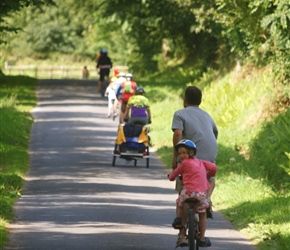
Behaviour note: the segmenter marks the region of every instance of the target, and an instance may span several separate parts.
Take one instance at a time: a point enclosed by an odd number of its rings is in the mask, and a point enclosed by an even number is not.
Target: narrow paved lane
[[[118,157],[115,168],[111,166],[114,143],[117,133],[117,121],[106,118],[107,106],[107,100],[99,97],[96,92],[96,83],[92,81],[68,80],[40,80],[37,94],[39,99],[38,106],[32,111],[36,121],[33,126],[30,145],[31,161],[31,167],[26,179],[22,197],[18,200],[15,206],[15,222],[10,225],[10,244],[6,249],[60,250],[67,249],[95,249],[99,250],[124,249],[175,249],[176,231],[170,226],[175,214],[174,202],[177,196],[173,189],[174,183],[169,182],[166,178],[167,171],[153,152],[151,156],[149,170],[145,166],[145,160],[138,161],[137,168]],[[211,249],[249,250],[253,249],[248,241],[241,236],[237,231],[233,230],[221,216],[215,213],[215,220],[209,220],[207,234],[210,238],[213,245]]]

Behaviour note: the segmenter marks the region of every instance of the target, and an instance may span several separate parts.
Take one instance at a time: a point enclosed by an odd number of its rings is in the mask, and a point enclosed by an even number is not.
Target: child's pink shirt
[[[215,176],[217,169],[217,168],[215,164],[208,161],[200,160],[196,158],[193,159],[191,158],[184,160],[181,163],[168,177],[170,181],[174,181],[176,177],[180,174],[184,175],[183,176],[183,181],[184,187],[187,191],[196,192],[203,192],[209,189],[209,185],[207,178],[208,175],[208,177],[213,176]]]

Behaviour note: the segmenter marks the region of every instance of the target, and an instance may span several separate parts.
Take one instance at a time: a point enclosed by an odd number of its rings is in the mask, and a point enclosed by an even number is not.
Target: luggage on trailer
[[[149,152],[150,138],[148,134],[149,132],[149,126],[144,126],[130,125],[126,124],[124,125],[119,125],[118,130],[117,138],[116,138],[112,164],[114,167],[117,157],[124,159],[128,161],[134,160],[134,165],[137,166],[137,160],[140,159],[146,158],[146,167],[149,168]]]

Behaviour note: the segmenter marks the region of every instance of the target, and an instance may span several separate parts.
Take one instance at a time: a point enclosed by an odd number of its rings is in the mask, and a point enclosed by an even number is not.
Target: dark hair
[[[195,86],[190,86],[186,88],[184,97],[188,104],[191,105],[200,105],[202,98],[202,93],[200,89]]]

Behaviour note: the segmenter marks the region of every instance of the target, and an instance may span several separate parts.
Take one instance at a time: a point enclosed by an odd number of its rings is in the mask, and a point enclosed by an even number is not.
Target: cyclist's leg
[[[178,219],[179,227],[178,225],[179,230],[179,234],[185,235],[185,227],[187,216],[187,205],[184,201],[189,197],[185,189],[182,189],[179,195],[179,196],[176,201],[176,219],[174,220]],[[181,218],[181,221],[180,220]],[[181,226],[180,224],[181,223]]]
[[[108,81],[109,83],[110,81],[109,75],[110,71],[109,71],[105,73],[104,80]]]
[[[204,247],[212,246],[211,245],[211,243],[209,239],[205,237],[206,226],[206,222],[207,218],[206,209],[208,206],[209,205],[206,198],[206,192],[204,192],[200,198],[199,196],[199,202],[197,206],[197,208],[195,212],[198,212],[199,214],[199,223],[200,233],[199,242],[199,246]]]
[[[184,234],[185,236],[186,232],[185,227],[188,214],[188,204],[184,204],[183,208],[182,209],[182,214],[181,219],[182,217],[182,222],[183,228],[180,229],[180,233]]]
[[[215,187],[215,179],[214,177],[210,177],[208,180],[209,184],[210,184],[210,188],[208,189],[207,194],[206,196],[209,203],[209,208],[208,206],[206,213],[207,211],[207,218],[209,218],[213,219],[212,204],[211,200],[211,196]]]
[[[176,246],[183,246],[188,244],[188,242],[186,236],[185,223],[183,223],[183,213],[185,205],[181,206],[178,204],[177,203],[176,212],[176,217],[173,223],[173,225],[176,221],[181,227],[179,229],[178,237],[176,242]],[[177,229],[176,226],[175,228]],[[186,222],[186,219],[185,220]]]
[[[115,115],[117,112],[118,106],[120,101],[119,101],[118,97],[116,97],[114,102],[113,109]]]
[[[204,241],[206,228],[206,213],[204,212],[200,213],[199,214],[199,219],[200,235],[200,240],[203,241]]]
[[[123,123],[124,123],[124,118],[126,117],[124,117],[126,109],[127,102],[122,101],[121,106],[121,110],[119,118],[120,116],[120,124]]]
[[[114,115],[114,105],[115,99],[111,99],[111,105],[110,110],[110,114]]]
[[[210,187],[207,192],[207,198],[210,198],[214,190],[215,186],[215,178],[214,177],[210,177],[208,180],[208,181],[210,185]]]
[[[98,83],[98,92],[102,91],[101,90],[102,83],[104,80],[105,75],[104,74],[104,70],[101,69],[100,72],[100,77]]]
[[[113,105],[114,100],[109,98],[108,99],[108,117],[111,117]]]
[[[181,218],[182,222],[183,227],[184,226],[186,222],[187,216],[187,211],[185,206],[183,205],[182,211],[179,207],[178,202],[177,200],[176,207],[176,217],[177,217]],[[178,192],[179,196],[180,197],[183,187],[183,183],[181,179],[180,178],[176,178],[176,181],[175,190]],[[185,232],[184,228],[180,228],[182,229],[179,229],[179,234],[185,234]],[[178,201],[179,199],[179,198],[177,199]],[[185,201],[185,198],[184,199]],[[179,215],[181,216],[178,216]]]

